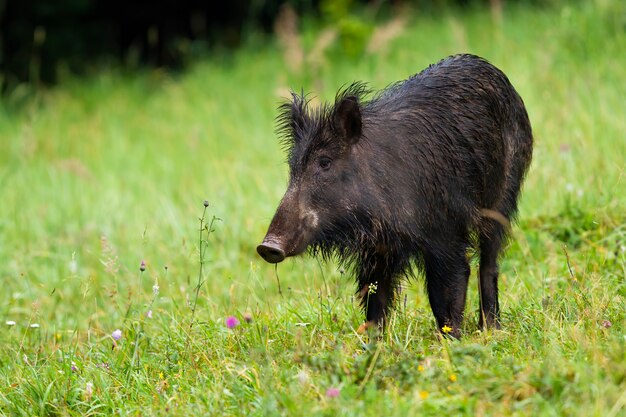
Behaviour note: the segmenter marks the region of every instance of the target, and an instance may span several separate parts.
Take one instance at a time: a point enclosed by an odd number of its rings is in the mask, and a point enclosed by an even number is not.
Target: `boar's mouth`
[[[310,209],[303,209],[297,197],[297,192],[292,192],[288,190],[280,204],[270,225],[267,233],[261,244],[257,246],[257,252],[264,260],[270,263],[278,263],[283,261],[287,257],[295,256],[303,253],[312,242],[314,236],[319,228],[319,221],[317,212]]]
[[[266,235],[261,244],[257,246],[257,252],[264,260],[270,263],[280,263],[287,257],[295,256],[304,252],[309,246],[315,242],[321,231],[320,216],[318,209],[312,207],[306,198],[301,198],[300,188],[290,185],[279,205],[267,231]]]

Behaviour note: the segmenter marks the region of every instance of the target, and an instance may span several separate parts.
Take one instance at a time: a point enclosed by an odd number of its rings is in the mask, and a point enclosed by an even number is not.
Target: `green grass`
[[[502,23],[493,23],[489,11],[450,12],[431,18],[414,11],[403,33],[380,52],[353,59],[332,46],[323,63],[288,71],[278,45],[258,39],[236,54],[218,54],[178,76],[158,71],[129,74],[109,69],[83,80],[71,79],[24,102],[19,88],[0,105],[0,382],[0,415],[419,415],[618,416],[626,413],[626,83],[626,8],[621,1],[598,0],[550,9],[506,8]],[[355,332],[362,321],[350,275],[308,257],[286,261],[275,270],[254,253],[286,185],[284,157],[272,130],[276,104],[285,88],[304,89],[330,100],[338,87],[354,80],[368,80],[375,89],[404,78],[448,54],[464,51],[482,55],[505,71],[526,102],[536,137],[534,158],[522,198],[520,220],[501,268],[502,332],[477,332],[476,272],[472,277],[462,341],[439,340],[421,282],[408,282],[387,331],[380,339]],[[204,221],[217,217],[210,237],[199,238],[204,199],[210,202]],[[313,47],[318,31],[309,27],[303,37],[306,51]],[[242,323],[230,331],[224,324],[227,316],[236,316]],[[201,285],[195,315],[191,310],[200,278]],[[121,328],[123,336],[115,345],[110,333]],[[329,388],[339,388],[337,398],[326,395]]]

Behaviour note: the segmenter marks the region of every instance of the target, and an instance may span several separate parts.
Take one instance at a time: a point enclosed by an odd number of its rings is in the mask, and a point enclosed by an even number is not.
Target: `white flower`
[[[159,294],[159,289],[160,289],[159,285],[155,283],[152,288],[153,290],[153,295],[156,296]]]
[[[73,254],[68,266],[71,274],[76,274],[78,270],[78,264],[75,258],[74,259],[74,254]]]
[[[296,377],[301,384],[305,384],[307,383],[309,379],[309,375],[307,371],[303,369],[297,373]]]
[[[30,323],[30,328],[38,328],[41,326],[37,323],[32,323],[31,325]]]
[[[5,322],[7,326],[15,326],[16,324],[16,322],[11,320],[9,320]]]
[[[85,389],[84,394],[86,399],[89,400],[90,400],[93,394],[93,383],[91,382],[87,382],[85,386]]]

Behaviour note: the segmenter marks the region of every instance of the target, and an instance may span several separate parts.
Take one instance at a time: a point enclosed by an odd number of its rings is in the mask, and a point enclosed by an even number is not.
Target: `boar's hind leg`
[[[461,328],[470,269],[466,256],[466,245],[461,244],[451,252],[434,254],[430,253],[424,253],[424,263],[426,275],[426,285],[430,304],[440,330],[445,333],[457,338],[461,336]]]
[[[479,326],[482,328],[500,328],[499,319],[498,285],[498,256],[501,249],[504,232],[502,225],[492,221],[492,230],[488,233],[481,233],[480,238],[480,260],[479,275],[480,311]]]

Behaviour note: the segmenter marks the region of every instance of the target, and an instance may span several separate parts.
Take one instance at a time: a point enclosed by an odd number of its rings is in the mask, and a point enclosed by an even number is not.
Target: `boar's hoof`
[[[375,328],[377,325],[378,324],[374,321],[368,321],[366,322],[361,324],[357,330],[358,335],[359,334],[363,334],[366,333],[368,329],[373,328]]]
[[[269,263],[279,263],[285,259],[285,253],[283,249],[275,243],[271,242],[265,242],[257,246],[257,251],[262,258]]]

